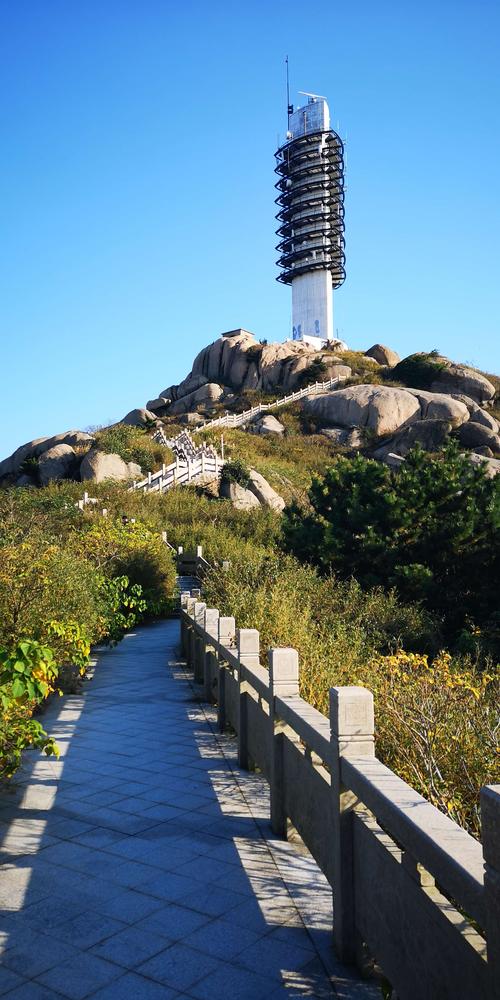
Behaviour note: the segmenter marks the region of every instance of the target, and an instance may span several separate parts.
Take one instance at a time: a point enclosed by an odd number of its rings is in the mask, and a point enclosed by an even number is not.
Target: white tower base
[[[326,342],[334,340],[333,323],[333,306],[332,281],[330,272],[326,269],[313,271],[293,278],[291,283],[292,291],[292,314],[293,340],[301,340],[319,348]]]

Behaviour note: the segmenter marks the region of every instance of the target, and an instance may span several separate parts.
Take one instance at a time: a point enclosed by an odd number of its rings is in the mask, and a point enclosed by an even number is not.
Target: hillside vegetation
[[[259,628],[263,653],[271,644],[298,648],[301,694],[326,714],[330,686],[362,684],[375,692],[377,755],[419,791],[477,836],[481,827],[478,806],[480,785],[499,781],[500,626],[497,597],[500,581],[500,494],[497,380],[441,359],[437,352],[379,364],[360,352],[325,353],[314,359],[292,345],[259,345],[247,334],[205,348],[195,363],[199,370],[149,403],[154,410],[131,411],[124,420],[143,421],[141,427],[123,423],[89,433],[75,432],[21,448],[4,463],[0,510],[0,776],[13,775],[25,745],[58,752],[35,716],[46,698],[77,686],[94,644],[117,641],[138,622],[170,613],[175,585],[175,564],[160,535],[165,530],[173,547],[201,545],[212,568],[204,581],[207,603],[236,618],[238,626]],[[279,410],[279,428],[264,434],[261,421],[242,429],[213,428],[201,436],[229,458],[227,478],[246,486],[252,469],[261,474],[287,504],[283,516],[266,506],[238,510],[210,484],[177,488],[161,495],[127,490],[128,480],[171,461],[171,451],[150,438],[154,426],[170,439],[194,419],[272,398],[278,370],[280,390],[343,368],[348,388]],[[92,453],[119,463],[122,482],[97,479],[86,485],[72,480]],[[223,372],[223,357],[233,359],[234,384],[222,386],[209,381]],[[64,465],[60,481],[44,486],[53,462]],[[97,501],[80,512],[76,503],[86,487]],[[464,379],[474,398],[454,390]],[[397,468],[386,463],[396,448]]]
[[[170,553],[148,522],[139,516],[134,523],[127,521],[116,505],[105,518],[91,508],[82,513],[75,505],[75,497],[81,494],[81,486],[65,484],[64,488],[52,486],[41,490],[5,490],[0,492],[0,777],[9,778],[19,765],[22,750],[32,744],[53,753],[56,748],[34,716],[37,706],[56,691],[75,690],[79,675],[85,672],[92,644],[119,640],[125,631],[146,618],[166,614],[171,609],[176,570]]]

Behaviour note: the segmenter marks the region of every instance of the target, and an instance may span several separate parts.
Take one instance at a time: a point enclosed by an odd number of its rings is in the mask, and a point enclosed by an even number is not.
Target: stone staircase
[[[184,485],[197,480],[219,477],[224,461],[213,446],[204,443],[196,445],[188,431],[184,430],[172,439],[168,439],[162,430],[157,430],[153,436],[154,440],[172,450],[176,460],[169,465],[163,465],[161,469],[154,473],[150,473],[142,480],[134,482],[130,490],[142,490],[148,492],[165,492],[177,485]]]

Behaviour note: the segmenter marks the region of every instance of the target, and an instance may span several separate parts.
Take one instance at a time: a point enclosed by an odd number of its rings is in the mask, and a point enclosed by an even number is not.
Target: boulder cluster
[[[335,349],[319,352],[309,345],[299,342],[288,341],[284,343],[259,343],[250,332],[239,329],[225,334],[202,350],[195,359],[192,371],[179,385],[169,386],[147,403],[148,412],[158,416],[175,416],[191,414],[199,409],[209,411],[216,404],[234,404],[238,402],[238,396],[250,390],[277,395],[283,395],[296,391],[311,365],[322,371],[317,381],[325,381],[332,377],[349,377],[351,369],[341,363]]]
[[[403,458],[417,443],[426,450],[433,451],[442,445],[452,431],[465,449],[470,450],[488,462],[488,469],[492,474],[500,469],[500,443],[499,424],[486,408],[495,395],[495,386],[482,375],[464,367],[449,363],[444,365],[430,391],[421,389],[373,384],[353,385],[330,392],[318,394],[304,401],[303,409],[321,428],[321,432],[336,444],[353,448],[369,448],[373,457],[380,460],[391,460],[394,455]]]
[[[165,419],[193,427],[227,408],[236,413],[248,408],[248,392],[262,393],[275,398],[288,395],[308,383],[339,379],[340,384],[304,399],[301,404],[311,426],[327,437],[333,445],[362,452],[394,465],[403,460],[415,443],[430,451],[439,448],[452,433],[474,461],[485,461],[490,475],[500,471],[500,436],[498,422],[489,410],[495,394],[495,385],[480,372],[436,355],[413,355],[401,361],[396,351],[377,343],[363,354],[345,351],[340,341],[321,351],[301,342],[261,343],[250,333],[240,328],[222,335],[199,353],[188,376],[177,385],[170,385],[143,406],[129,411],[119,423],[160,430]],[[142,476],[139,465],[100,451],[91,435],[75,430],[26,443],[0,464],[0,477],[26,486],[33,482],[29,463],[37,466],[37,479],[42,485],[63,478],[100,481],[107,479],[128,480]],[[285,435],[285,427],[274,413],[260,413],[245,425],[247,431],[264,435]],[[252,506],[258,494],[256,483],[245,492],[253,497],[240,495],[242,488],[232,483],[233,501]],[[408,377],[420,360],[426,371],[425,389]],[[360,357],[364,364],[355,366]]]

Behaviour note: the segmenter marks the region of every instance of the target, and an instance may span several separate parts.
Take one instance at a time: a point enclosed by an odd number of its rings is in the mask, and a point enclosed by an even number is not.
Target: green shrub
[[[275,551],[247,547],[244,552],[234,552],[228,572],[215,568],[204,581],[204,599],[224,615],[234,615],[238,626],[258,628],[265,663],[265,650],[273,646],[293,646],[300,656],[300,695],[327,716],[330,690],[335,685],[363,685],[375,692],[377,756],[444,811],[477,836],[479,832],[479,790],[482,784],[498,781],[498,671],[480,671],[468,658],[454,658],[440,651],[441,641],[437,619],[417,604],[402,603],[395,594],[376,587],[364,591],[356,581],[319,576],[313,567],[300,564],[295,558]]]
[[[301,389],[314,384],[317,382],[324,382],[328,377],[328,367],[323,359],[318,357],[314,359],[311,363],[300,375],[297,381],[297,389]]]
[[[106,607],[101,595],[97,575],[89,563],[62,547],[33,534],[29,539],[19,544],[3,546],[0,550],[0,644],[8,649],[25,638],[34,639],[51,646],[55,640],[50,631],[50,624],[55,621],[63,623],[78,623],[84,628],[86,640],[95,642],[102,638]]]
[[[165,545],[158,531],[154,531],[141,521],[121,520],[110,516],[108,511],[108,517],[95,519],[87,523],[87,530],[75,535],[70,544],[71,550],[93,566],[107,579],[125,579],[130,587],[140,587],[134,594],[141,597],[141,606],[136,605],[134,625],[143,616],[155,617],[171,610],[175,584],[175,568],[171,551]]]
[[[353,576],[365,587],[380,585],[387,589],[395,587],[403,600],[420,600],[444,618],[447,639],[454,642],[463,628],[465,615],[477,625],[487,622],[497,609],[497,594],[500,581],[500,480],[488,478],[482,466],[473,466],[453,442],[436,457],[415,448],[400,469],[395,471],[380,463],[360,457],[338,459],[322,478],[315,479],[309,493],[310,510],[292,504],[285,513],[283,525],[283,546],[301,559],[311,560],[323,573],[333,570],[345,578]]]
[[[241,459],[233,459],[224,465],[221,476],[222,481],[226,483],[234,483],[244,488],[248,488],[251,482],[249,469]]]
[[[439,360],[439,353],[437,349],[427,353],[417,353],[409,356],[401,361],[386,374],[386,379],[399,382],[412,388],[428,390],[446,366],[445,362]]]

